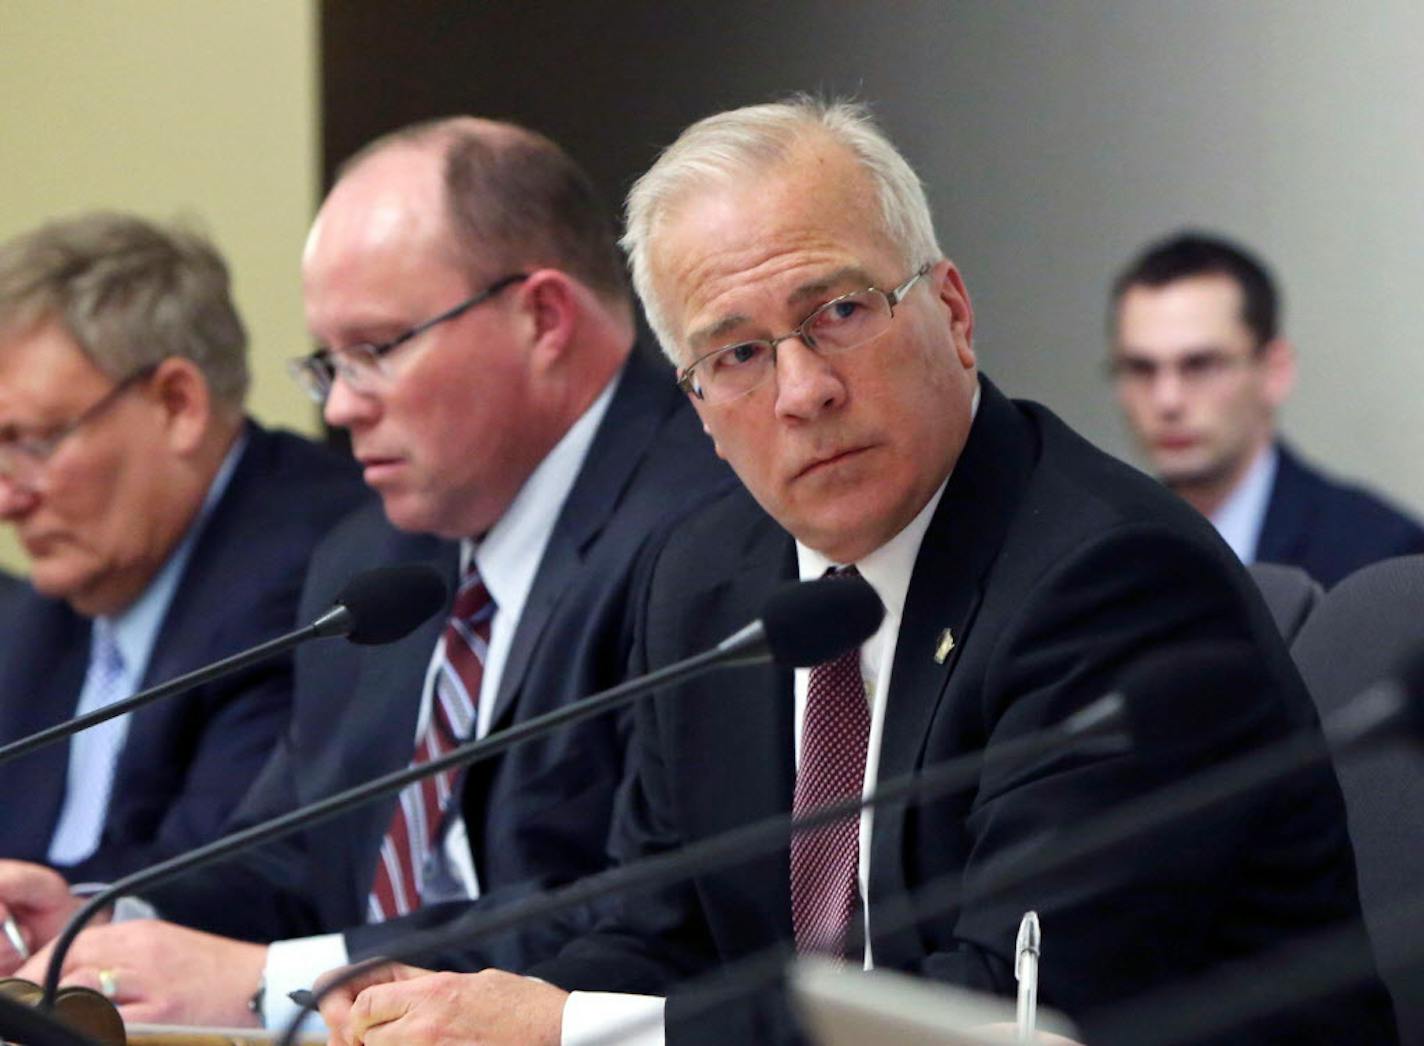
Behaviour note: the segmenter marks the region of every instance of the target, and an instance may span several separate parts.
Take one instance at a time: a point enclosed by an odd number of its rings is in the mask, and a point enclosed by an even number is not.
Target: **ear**
[[[171,356],[161,362],[149,380],[147,393],[163,413],[164,437],[170,449],[180,455],[191,454],[200,447],[210,427],[214,406],[206,380],[197,365],[191,360]]]
[[[719,443],[711,425],[705,402],[692,393],[687,393],[689,399],[701,422],[702,431],[713,440],[714,451],[719,458],[725,461],[726,457]]]
[[[948,260],[943,260],[933,268],[929,275],[941,303],[945,307],[957,354],[961,364],[965,370],[973,369],[977,362],[973,346],[974,324],[973,308],[968,291],[956,266]]]
[[[1267,343],[1261,350],[1261,356],[1264,394],[1267,402],[1273,411],[1280,409],[1293,389],[1297,373],[1295,352],[1292,344],[1287,339],[1278,337]]]
[[[552,269],[540,269],[531,274],[518,288],[519,302],[527,321],[531,347],[530,362],[532,370],[546,370],[561,362],[573,338],[581,313],[585,306],[583,299],[589,292],[565,273]]]

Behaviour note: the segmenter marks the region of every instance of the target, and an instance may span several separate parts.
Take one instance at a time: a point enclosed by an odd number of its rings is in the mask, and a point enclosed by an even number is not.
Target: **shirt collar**
[[[622,375],[615,376],[530,475],[502,516],[482,539],[466,539],[461,542],[461,573],[467,571],[472,559],[498,610],[519,614],[565,500],[576,479]]]
[[[1271,443],[1258,453],[1241,481],[1209,518],[1222,537],[1243,562],[1250,563],[1254,560],[1278,466],[1279,457],[1275,444]]]
[[[124,661],[127,672],[135,673],[135,679],[145,670],[154,642],[191,554],[198,535],[229,485],[234,471],[248,443],[248,435],[245,428],[233,443],[211,482],[201,507],[179,543],[138,599],[118,614],[96,619],[96,625],[110,631]]]

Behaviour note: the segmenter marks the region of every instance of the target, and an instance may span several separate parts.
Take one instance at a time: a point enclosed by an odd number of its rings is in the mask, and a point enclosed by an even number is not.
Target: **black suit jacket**
[[[1298,565],[1327,588],[1365,565],[1387,558],[1424,552],[1424,526],[1363,488],[1336,483],[1304,463],[1289,447],[1278,443],[1279,464],[1257,548],[1256,561]]]
[[[1091,447],[1040,406],[1008,402],[986,380],[977,419],[921,546],[909,587],[888,694],[879,770],[881,780],[1042,729],[1110,689],[1122,668],[1144,652],[1181,639],[1244,638],[1257,646],[1275,685],[1225,731],[1184,709],[1165,735],[1183,738],[1180,750],[1147,758],[1063,753],[985,770],[974,794],[876,812],[870,859],[870,930],[876,964],[1010,995],[1015,931],[1023,911],[1037,909],[1043,925],[1042,1000],[1078,1016],[1224,961],[1249,957],[1297,931],[1359,916],[1354,870],[1338,787],[1329,769],[1148,839],[1137,848],[986,904],[923,920],[911,931],[881,932],[876,919],[910,888],[955,873],[967,883],[993,881],[995,862],[1012,846],[1060,832],[1206,764],[1233,747],[1315,725],[1314,714],[1261,599],[1241,567],[1205,521],[1152,482]],[[793,784],[793,677],[774,667],[729,672],[682,685],[639,710],[635,738],[641,768],[619,832],[625,859],[660,852],[790,809]],[[788,855],[785,851],[627,903],[588,937],[533,972],[564,987],[665,993],[687,978],[791,940]],[[772,585],[797,573],[793,542],[740,491],[677,528],[657,555],[643,599],[635,661],[654,668],[701,648],[752,614]],[[775,1000],[689,1016],[686,997],[674,991],[667,1008],[669,1042],[779,1041],[795,1037]],[[1290,1027],[1302,1041],[1391,1041],[1389,1004],[1376,985]],[[958,642],[943,665],[933,656],[946,626]]]
[[[202,527],[156,639],[142,683],[149,687],[271,638],[292,628],[304,567],[315,543],[335,522],[367,496],[351,462],[295,435],[267,431],[249,422],[246,445],[223,494]],[[91,857],[65,871],[72,879],[113,878],[216,837],[271,751],[291,709],[292,659],[285,657],[134,712],[116,770],[101,846]],[[91,625],[62,602],[44,598],[27,586],[0,605],[6,636],[0,644],[0,739],[16,739],[73,716],[87,668]],[[0,823],[0,856],[44,861],[64,798],[69,746],[62,742],[0,767],[0,795],[7,797]]]
[[[653,534],[692,502],[732,483],[666,369],[635,357],[630,360],[556,524],[516,630],[500,683],[491,730],[501,729],[619,682],[632,640],[626,606],[632,563]],[[625,773],[628,717],[607,716],[475,766],[464,781],[463,806],[482,891],[481,908],[577,878],[607,865],[607,832],[615,792]],[[316,647],[299,654],[297,704],[291,729],[241,810],[241,821],[258,821],[409,763],[424,679],[444,624],[443,615],[389,648]],[[230,935],[269,939],[345,929],[352,955],[371,953],[396,934],[439,923],[473,907],[467,904],[437,905],[392,923],[365,926],[366,906],[379,847],[393,810],[394,798],[323,825],[226,867],[173,884],[154,895],[165,916]],[[354,567],[414,560],[433,560],[454,588],[458,567],[458,544],[396,532],[374,508],[348,519],[317,553],[307,584],[306,606],[322,606],[334,584]],[[549,955],[588,922],[584,912],[429,962],[466,968],[495,964],[517,968]]]

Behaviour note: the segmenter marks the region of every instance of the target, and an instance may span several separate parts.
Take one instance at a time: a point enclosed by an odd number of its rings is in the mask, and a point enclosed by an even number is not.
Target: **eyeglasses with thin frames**
[[[819,354],[829,355],[857,348],[877,338],[891,327],[895,308],[934,265],[926,263],[890,292],[873,287],[839,296],[818,306],[791,332],[769,339],[755,339],[723,346],[699,357],[678,375],[679,388],[711,404],[725,403],[747,395],[774,375],[778,344],[794,338]]]
[[[27,436],[0,434],[0,478],[27,488],[35,483],[51,457],[69,437],[104,414],[130,389],[154,373],[159,365],[155,363],[141,368],[122,379],[94,403],[71,420],[42,435]]]
[[[354,392],[365,393],[375,391],[390,375],[386,358],[392,351],[439,325],[455,319],[477,306],[486,302],[505,289],[528,278],[528,273],[516,273],[502,277],[481,291],[439,314],[413,326],[395,337],[379,343],[360,343],[337,350],[320,348],[311,354],[289,361],[288,372],[316,403],[324,405],[337,378],[343,380]]]

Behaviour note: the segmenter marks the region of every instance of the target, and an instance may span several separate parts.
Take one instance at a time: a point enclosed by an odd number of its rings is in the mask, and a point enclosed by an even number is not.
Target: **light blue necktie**
[[[107,814],[115,767],[127,733],[128,719],[127,714],[107,721],[75,735],[71,740],[65,799],[48,854],[51,864],[70,865],[89,857],[98,846]],[[129,696],[123,655],[118,646],[112,624],[99,618],[92,625],[90,660],[77,715],[104,707]]]

